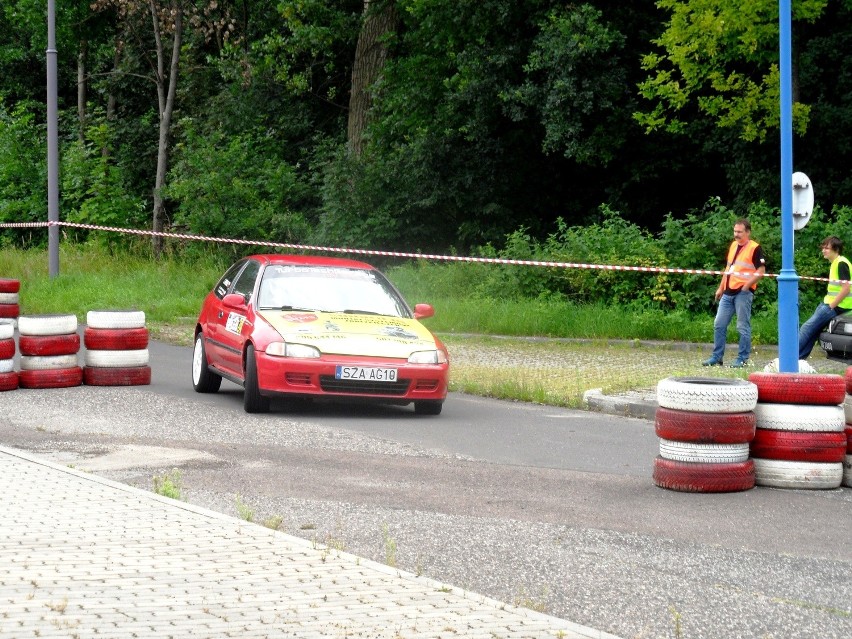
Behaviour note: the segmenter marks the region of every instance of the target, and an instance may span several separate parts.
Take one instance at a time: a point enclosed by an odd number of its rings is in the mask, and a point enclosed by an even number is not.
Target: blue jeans
[[[751,349],[751,328],[750,321],[752,304],[754,293],[749,291],[741,291],[735,295],[722,294],[714,322],[714,349],[712,353],[712,359],[721,362],[724,357],[728,326],[735,312],[737,317],[737,330],[739,334],[739,343],[738,358],[743,361],[748,360]]]
[[[832,319],[838,315],[837,310],[833,309],[826,303],[821,303],[817,307],[811,317],[800,327],[798,335],[799,355],[800,360],[805,359],[809,356],[822,330]]]

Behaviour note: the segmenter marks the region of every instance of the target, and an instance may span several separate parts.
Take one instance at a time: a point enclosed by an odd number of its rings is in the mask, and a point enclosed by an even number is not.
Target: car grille
[[[323,391],[333,393],[342,393],[376,395],[397,396],[403,395],[407,392],[409,385],[409,380],[399,380],[395,382],[381,382],[358,380],[339,380],[332,376],[320,376],[320,384]]]
[[[438,386],[438,380],[428,379],[416,380],[414,391],[433,391],[437,390]]]

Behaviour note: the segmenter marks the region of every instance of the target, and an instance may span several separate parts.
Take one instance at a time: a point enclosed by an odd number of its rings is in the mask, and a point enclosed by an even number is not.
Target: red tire
[[[848,381],[843,376],[827,374],[771,373],[755,372],[750,374],[748,379],[758,387],[758,401],[765,403],[780,403],[810,405],[835,405],[844,403]]]
[[[20,288],[20,281],[15,279],[0,278],[0,292],[5,293],[15,293],[19,292]]]
[[[852,426],[847,425],[845,429],[845,433],[847,437],[847,446],[846,450],[848,454],[852,454]]]
[[[17,389],[19,384],[18,377],[18,373],[14,372],[9,372],[7,373],[0,373],[0,391],[5,391]]]
[[[810,432],[775,430],[758,428],[755,437],[750,446],[750,455],[755,458],[789,461],[837,463],[843,461],[846,454],[847,438],[845,433],[837,432]]]
[[[682,492],[691,492],[710,493],[743,491],[755,487],[755,475],[754,464],[751,459],[735,463],[703,463],[674,461],[657,457],[654,461],[653,479],[655,484],[660,487]]]
[[[139,350],[147,348],[149,340],[149,333],[147,328],[114,329],[99,329],[87,327],[84,332],[84,346],[90,350]]]
[[[677,410],[659,407],[655,415],[655,429],[658,436],[664,439],[683,442],[733,444],[750,442],[754,436],[757,418],[753,412],[727,413],[709,413]]]
[[[24,335],[19,335],[18,346],[21,354],[25,356],[44,356],[67,355],[79,353],[80,347],[80,336],[76,333],[40,336]]]
[[[39,389],[71,387],[81,385],[83,375],[81,366],[58,369],[52,369],[30,370],[20,371],[19,375],[19,384],[21,388]]]
[[[83,383],[87,385],[104,386],[119,386],[142,385],[149,385],[151,381],[151,370],[150,366],[129,367],[91,367],[87,366],[83,368]]]
[[[14,357],[16,351],[15,343],[14,339],[8,338],[10,339],[0,339],[0,360],[5,359],[10,359]]]
[[[20,311],[19,304],[4,304],[0,303],[0,318],[16,318],[20,316]]]

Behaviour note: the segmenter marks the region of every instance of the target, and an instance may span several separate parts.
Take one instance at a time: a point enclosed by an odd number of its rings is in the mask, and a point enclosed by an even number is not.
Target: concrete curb
[[[604,395],[601,389],[592,389],[584,393],[583,398],[584,404],[589,410],[613,415],[637,418],[654,421],[657,407],[656,394],[652,391],[633,391],[620,395],[612,396]]]

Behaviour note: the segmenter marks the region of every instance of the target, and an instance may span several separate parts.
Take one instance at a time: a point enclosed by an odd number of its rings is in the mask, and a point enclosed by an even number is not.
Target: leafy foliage
[[[778,65],[778,3],[774,0],[755,0],[745,3],[728,0],[659,0],[658,6],[671,14],[666,30],[654,43],[662,51],[645,55],[641,65],[650,75],[640,86],[641,94],[654,103],[651,112],[637,112],[636,119],[651,131],[661,127],[672,132],[685,131],[684,109],[689,105],[712,118],[722,127],[734,127],[746,141],[764,140],[769,132],[779,126],[780,79]],[[814,22],[821,14],[828,0],[803,0],[795,3],[795,19]],[[795,128],[800,134],[807,130],[810,106],[797,100],[793,106]]]
[[[43,159],[46,155],[46,145],[44,141],[44,129],[37,124],[36,117],[38,106],[28,103],[19,103],[11,112],[0,102],[0,222],[31,222],[44,220],[47,200],[47,168]],[[15,232],[4,229],[3,236],[24,238],[32,235],[29,230]]]
[[[270,148],[275,142],[259,133],[230,136],[214,132],[202,137],[190,121],[183,121],[182,126],[184,130],[183,140],[176,148],[177,160],[173,169],[171,182],[166,195],[183,203],[173,222],[190,229],[221,237],[292,242],[304,242],[308,235],[307,221],[301,212],[308,197],[308,190],[294,168],[276,156]]]

